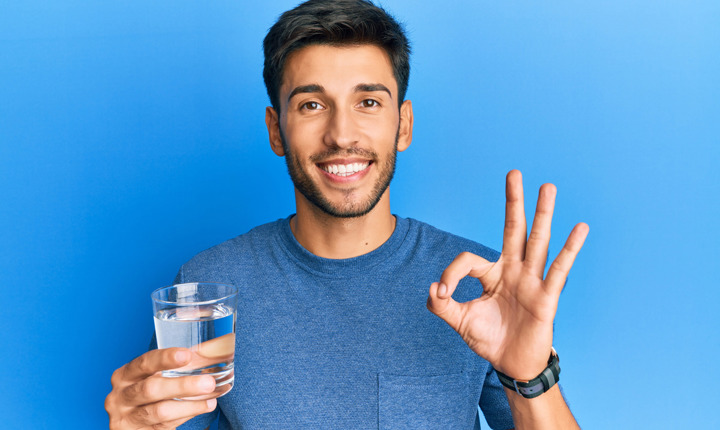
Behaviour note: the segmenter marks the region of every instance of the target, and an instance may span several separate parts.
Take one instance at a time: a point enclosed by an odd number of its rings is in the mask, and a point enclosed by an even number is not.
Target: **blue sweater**
[[[326,259],[311,254],[296,241],[289,227],[289,218],[268,223],[199,254],[182,267],[175,282],[223,282],[239,287],[234,389],[219,400],[215,413],[194,418],[181,429],[204,429],[220,413],[219,429],[406,429],[473,429],[479,404],[490,426],[498,430],[514,427],[506,397],[489,363],[472,352],[456,332],[425,308],[430,283],[439,280],[442,271],[461,251],[468,251],[496,261],[498,252],[412,219],[398,217],[395,232],[379,249],[355,258],[338,260]],[[463,302],[479,297],[483,289],[477,280],[464,278],[453,297]]]

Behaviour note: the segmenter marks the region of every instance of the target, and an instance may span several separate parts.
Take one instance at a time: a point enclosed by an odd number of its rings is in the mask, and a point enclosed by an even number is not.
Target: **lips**
[[[370,163],[371,162],[365,161],[361,162],[356,162],[343,164],[327,163],[318,165],[321,169],[331,174],[343,177],[350,176],[363,171],[369,167]]]

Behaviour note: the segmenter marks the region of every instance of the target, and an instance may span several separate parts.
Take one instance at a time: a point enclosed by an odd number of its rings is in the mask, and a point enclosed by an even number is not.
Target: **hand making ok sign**
[[[495,369],[517,380],[531,380],[546,368],[552,345],[554,320],[561,291],[574,261],[589,231],[589,227],[583,223],[577,224],[570,234],[563,248],[548,269],[547,275],[543,278],[549,244],[556,189],[553,184],[545,184],[540,189],[535,217],[529,237],[525,218],[522,179],[520,171],[514,170],[507,174],[506,188],[507,204],[502,253],[496,263],[470,253],[462,253],[445,269],[439,281],[430,286],[427,308],[444,320],[459,333],[472,350],[490,362]],[[484,288],[483,296],[465,303],[458,303],[451,297],[459,281],[468,275],[479,279]]]

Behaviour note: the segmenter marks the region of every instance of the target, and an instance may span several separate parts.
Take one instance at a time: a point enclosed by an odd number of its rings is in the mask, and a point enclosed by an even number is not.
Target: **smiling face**
[[[335,217],[357,217],[367,214],[383,199],[388,199],[388,187],[394,173],[396,152],[406,149],[410,145],[412,125],[412,108],[408,100],[398,109],[397,86],[388,56],[381,48],[373,45],[332,46],[328,45],[309,45],[290,55],[285,65],[280,93],[280,116],[271,108],[267,108],[266,117],[272,149],[275,153],[286,157],[286,164],[296,189],[298,213],[305,207],[318,210]]]

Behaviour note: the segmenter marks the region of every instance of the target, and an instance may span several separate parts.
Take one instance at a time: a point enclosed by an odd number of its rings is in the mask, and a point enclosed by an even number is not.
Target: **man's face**
[[[280,92],[280,118],[269,107],[266,117],[273,149],[279,155],[285,155],[289,172],[298,193],[298,204],[308,203],[330,215],[338,217],[358,217],[370,212],[382,198],[387,198],[387,190],[395,169],[396,150],[405,150],[410,142],[412,122],[412,109],[408,101],[398,110],[397,86],[387,54],[380,48],[373,45],[361,45],[342,47],[311,45],[292,54],[286,62]]]

